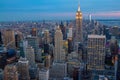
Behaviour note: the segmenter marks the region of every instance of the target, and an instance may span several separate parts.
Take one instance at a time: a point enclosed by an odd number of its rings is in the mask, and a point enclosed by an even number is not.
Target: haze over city
[[[75,17],[76,8],[78,7],[78,4],[80,4],[81,10],[83,14],[83,17],[86,18],[88,17],[88,14],[91,14],[93,19],[116,19],[120,18],[120,4],[119,6],[120,1],[118,0],[80,0],[80,3],[79,0],[1,0],[0,3],[0,21],[15,21],[32,20],[61,20],[59,19],[65,20],[74,19]]]

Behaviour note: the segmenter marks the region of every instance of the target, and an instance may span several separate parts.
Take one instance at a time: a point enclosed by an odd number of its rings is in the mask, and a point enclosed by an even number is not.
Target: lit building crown
[[[82,12],[80,10],[80,6],[79,4],[78,9],[76,13],[76,19],[82,19]]]

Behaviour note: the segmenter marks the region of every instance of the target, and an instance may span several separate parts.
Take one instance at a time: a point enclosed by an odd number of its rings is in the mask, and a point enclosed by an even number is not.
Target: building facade
[[[35,64],[35,56],[34,49],[30,46],[27,47],[25,53],[26,51],[25,56],[28,60],[30,63],[28,64],[33,65]]]
[[[18,74],[17,69],[15,65],[7,65],[4,70],[4,80],[18,80]]]
[[[20,80],[30,80],[29,71],[29,61],[25,58],[20,58],[18,62],[18,73],[20,74],[19,77]]]
[[[80,4],[76,13],[76,33],[75,37],[76,35],[75,41],[78,42],[82,42],[83,40],[83,36],[82,23],[82,12],[80,10]]]
[[[105,57],[105,49],[106,37],[102,35],[88,35],[88,56],[87,54],[88,58],[88,61],[87,59],[88,63],[88,69],[93,70],[93,69],[98,70],[103,70],[104,69]]]
[[[65,54],[63,52],[63,37],[60,27],[59,29],[59,25],[57,29],[56,28],[55,37],[55,47],[54,60],[56,62],[60,62],[65,60]]]

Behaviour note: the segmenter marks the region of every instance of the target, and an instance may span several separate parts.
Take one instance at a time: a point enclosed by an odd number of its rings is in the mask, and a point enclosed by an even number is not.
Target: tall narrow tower
[[[59,25],[57,29],[56,28],[55,37],[55,49],[54,60],[55,62],[59,62],[64,61],[65,57],[65,54],[63,52],[63,37],[60,27],[59,29]]]
[[[83,40],[82,27],[82,12],[80,10],[80,6],[79,4],[78,9],[76,13],[76,39],[75,37],[76,40],[74,41],[78,42],[82,42]]]

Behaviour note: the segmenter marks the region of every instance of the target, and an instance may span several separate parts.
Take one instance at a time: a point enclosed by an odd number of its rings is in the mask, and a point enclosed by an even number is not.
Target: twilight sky
[[[63,19],[61,20],[70,19],[75,19],[75,14],[78,7],[79,1],[79,0],[0,0],[0,21],[8,21],[25,20],[54,20]],[[120,17],[120,0],[80,0],[80,3],[81,10],[85,19],[86,18],[88,17],[88,14],[92,14],[92,17],[95,18],[99,19],[106,18],[106,19],[109,18],[109,19],[112,18],[119,19]]]

